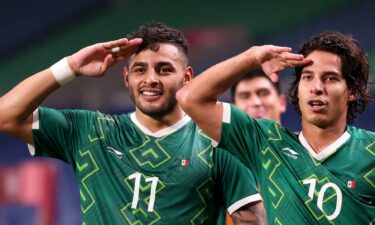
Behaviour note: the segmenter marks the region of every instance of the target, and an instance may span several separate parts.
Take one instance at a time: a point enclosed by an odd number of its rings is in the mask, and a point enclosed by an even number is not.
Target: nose
[[[311,93],[316,94],[314,95],[319,95],[323,94],[323,82],[321,80],[317,79],[316,79],[312,82],[311,89]]]
[[[252,96],[248,98],[247,102],[249,106],[256,106],[254,107],[261,105],[261,100],[258,95],[252,95]]]
[[[147,73],[145,79],[144,78],[144,83],[148,85],[154,85],[159,83],[158,75],[157,75],[155,71],[151,71]]]

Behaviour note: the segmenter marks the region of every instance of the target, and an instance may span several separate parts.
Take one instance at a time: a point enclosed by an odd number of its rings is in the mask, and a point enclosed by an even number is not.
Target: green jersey
[[[246,204],[260,199],[254,178],[248,169],[229,153],[213,149],[210,139],[187,116],[172,126],[157,132],[151,132],[136,119],[135,113],[117,116],[111,116],[96,112],[81,110],[55,110],[41,107],[34,113],[33,132],[34,146],[30,146],[31,153],[40,156],[54,157],[65,161],[73,167],[79,186],[83,224],[89,225],[106,224],[149,224],[215,224],[220,206],[224,206],[229,210],[235,210]],[[238,177],[247,177],[244,182],[238,182]]]
[[[253,171],[262,191],[269,224],[375,224],[375,133],[348,126],[346,132],[334,143],[318,154],[314,152],[305,139],[302,133],[298,135],[285,129],[272,121],[252,119],[245,113],[233,106],[224,103],[222,130],[219,146],[229,150],[243,161]]]

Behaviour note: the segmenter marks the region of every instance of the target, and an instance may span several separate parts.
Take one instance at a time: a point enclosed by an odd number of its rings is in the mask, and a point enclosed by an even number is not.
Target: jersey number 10
[[[318,193],[317,205],[319,209],[323,212],[324,212],[323,207],[323,202],[325,193],[328,188],[333,188],[336,193],[336,207],[334,212],[330,215],[326,215],[329,220],[332,220],[336,218],[340,213],[342,206],[342,193],[340,189],[336,184],[332,183],[327,183],[323,185],[321,189]],[[310,184],[308,194],[309,198],[313,200],[316,186],[316,179],[311,179],[303,181],[303,184]]]

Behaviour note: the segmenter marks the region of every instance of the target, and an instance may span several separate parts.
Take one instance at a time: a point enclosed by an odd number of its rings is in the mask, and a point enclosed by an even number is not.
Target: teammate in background
[[[72,165],[78,181],[81,199],[81,209],[83,224],[215,224],[220,206],[224,204],[229,211],[235,211],[246,204],[259,201],[260,197],[252,174],[235,158],[224,151],[213,151],[211,141],[182,110],[177,103],[175,95],[178,90],[192,79],[193,72],[188,63],[187,43],[181,32],[161,24],[154,24],[142,27],[128,39],[123,39],[89,46],[64,59],[52,66],[24,80],[0,99],[0,130],[13,135],[29,144],[30,154],[37,156],[54,157],[63,160]],[[129,62],[124,71],[125,84],[128,88],[136,107],[135,112],[124,115],[111,116],[96,112],[84,110],[56,110],[39,106],[46,97],[61,86],[77,76],[100,77],[114,64],[128,58]],[[236,180],[239,176],[246,177],[242,183]]]
[[[280,124],[281,124],[281,114],[286,111],[286,99],[285,95],[281,93],[280,82],[274,82],[260,69],[255,69],[248,72],[231,86],[231,94],[234,105],[245,112],[252,118],[273,120]],[[237,218],[230,218],[227,214],[226,224],[231,225]],[[264,207],[264,203],[259,203],[259,207]]]
[[[264,119],[273,120],[280,124],[281,124],[281,114],[286,111],[286,97],[281,91],[279,82],[274,82],[260,69],[255,69],[250,71],[234,84],[231,88],[231,92],[234,105],[245,112],[252,117],[258,119]]]
[[[357,41],[350,36],[335,32],[326,32],[313,37],[301,47],[298,54],[290,53],[291,48],[272,46],[253,47],[241,54],[214,66],[207,70],[179,91],[177,95],[178,100],[184,109],[210,137],[219,142],[218,145],[230,151],[244,162],[254,173],[262,191],[269,224],[348,224],[372,224],[375,219],[375,192],[374,181],[375,156],[374,152],[375,134],[349,125],[357,116],[365,110],[370,100],[367,88],[369,69],[368,61],[365,53]],[[247,71],[259,66],[276,81],[278,71],[290,66],[296,66],[296,76],[290,91],[291,102],[296,110],[300,113],[302,122],[302,132],[297,135],[271,121],[253,119],[242,111],[228,104],[217,102],[217,98]]]
[[[280,82],[274,82],[260,69],[255,69],[248,72],[231,86],[231,95],[235,106],[244,111],[252,118],[273,120],[280,124],[281,124],[281,114],[286,111],[286,99],[285,95],[281,93]],[[231,218],[227,214],[226,223],[228,225],[232,225],[236,218]],[[263,202],[259,202],[259,207],[264,207]],[[265,213],[265,210],[260,211]]]

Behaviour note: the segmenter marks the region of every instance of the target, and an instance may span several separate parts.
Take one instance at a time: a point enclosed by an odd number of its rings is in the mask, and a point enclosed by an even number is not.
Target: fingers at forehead
[[[287,61],[290,66],[297,67],[306,65],[312,62],[310,60],[305,58],[306,59],[300,60],[287,60]]]
[[[138,38],[136,39],[129,40],[125,39],[122,39],[118,41],[116,41],[104,43],[104,47],[108,50],[109,50],[113,53],[119,53],[125,50],[127,51],[137,49],[139,45],[142,41],[142,39]]]
[[[281,57],[286,60],[292,60],[299,61],[297,60],[302,61],[304,58],[304,56],[300,54],[297,54],[289,52],[283,52],[282,54],[281,52]]]
[[[128,55],[130,55],[136,52],[139,46],[138,44],[132,44],[134,45],[130,45],[119,47],[115,47],[111,49],[112,54],[115,54],[115,56]]]
[[[122,39],[120,39],[116,41],[108,42],[109,43],[109,47],[117,47],[115,46],[123,47],[121,46],[125,47],[129,46],[138,45],[142,42],[142,39],[141,38],[137,38],[129,40],[126,38]]]
[[[273,46],[273,50],[276,52],[280,53],[285,52],[290,52],[293,50],[289,47],[275,46]]]
[[[270,79],[274,82],[278,82],[279,80],[279,78],[278,73],[274,72],[276,73],[273,73],[269,75]]]
[[[116,41],[111,41],[103,43],[103,46],[108,49],[111,49],[115,47],[124,45],[128,43],[129,42],[127,38],[121,38],[123,39],[114,40]]]

